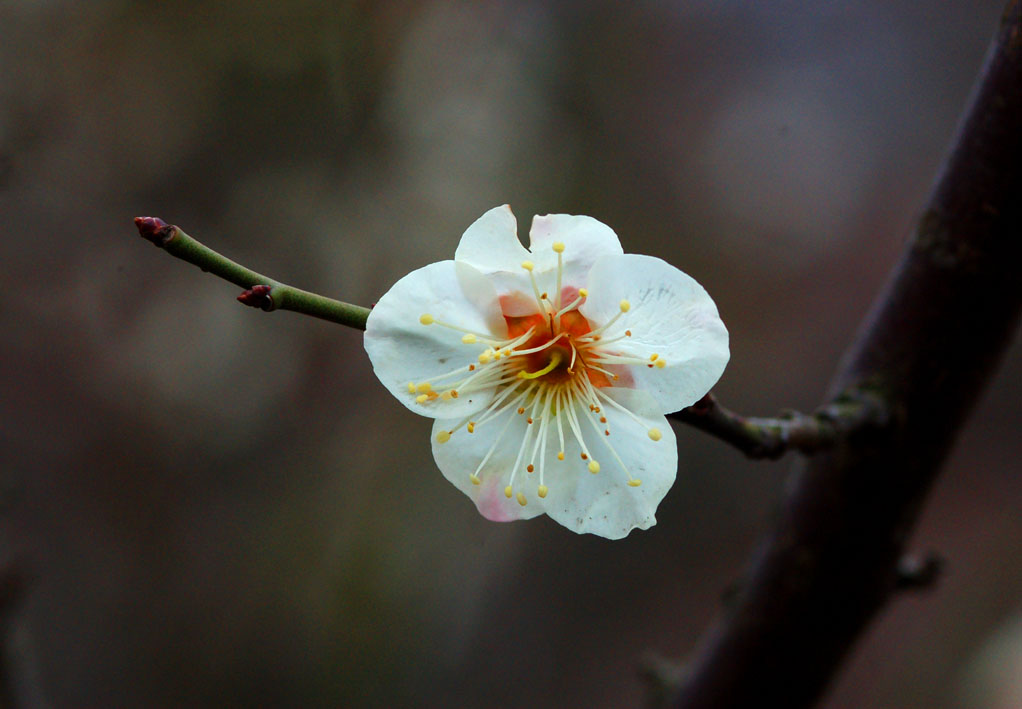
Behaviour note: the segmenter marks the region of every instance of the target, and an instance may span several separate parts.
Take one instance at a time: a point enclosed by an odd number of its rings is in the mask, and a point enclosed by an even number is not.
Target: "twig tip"
[[[134,222],[141,236],[151,242],[158,247],[163,248],[173,236],[176,228],[157,217],[145,217],[135,217]]]

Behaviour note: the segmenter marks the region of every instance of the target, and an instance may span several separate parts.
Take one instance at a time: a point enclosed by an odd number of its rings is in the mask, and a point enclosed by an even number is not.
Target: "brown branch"
[[[886,403],[891,416],[885,424],[847,430],[832,448],[812,458],[798,470],[775,531],[760,545],[734,609],[709,633],[693,660],[685,685],[675,699],[675,707],[811,706],[822,696],[858,636],[897,590],[906,586],[902,551],[924,500],[957,433],[1016,331],[1022,303],[1017,274],[1022,238],[1022,10],[1017,0],[1008,5],[955,143],[909,245],[832,383],[831,394],[868,389]]]
[[[884,411],[866,395],[857,400],[848,399],[830,404],[810,416],[790,410],[775,418],[743,417],[721,405],[711,392],[695,404],[668,416],[711,435],[737,448],[752,459],[777,459],[791,449],[810,454],[833,445],[842,432],[863,425],[866,421],[884,417]]]

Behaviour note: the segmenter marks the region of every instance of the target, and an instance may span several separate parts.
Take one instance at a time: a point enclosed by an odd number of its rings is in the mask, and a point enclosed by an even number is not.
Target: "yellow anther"
[[[416,402],[420,404],[422,404],[429,400],[429,396],[426,394],[422,394],[416,397]]]
[[[492,350],[486,350],[478,356],[478,360],[480,364],[486,364],[490,362],[492,357]]]
[[[432,391],[431,383],[427,382],[423,382],[416,385],[416,390],[420,393],[425,393],[427,394]]]
[[[565,249],[565,246],[563,242],[554,242],[552,246],[553,251],[557,253],[563,253]]]
[[[470,433],[474,433],[475,427],[475,423],[473,422],[469,422],[467,426],[467,432]]]
[[[524,507],[527,503],[527,499],[524,493],[519,492],[517,495],[517,500],[520,505]]]
[[[627,300],[622,300],[619,305],[621,312],[628,312],[630,309],[630,302]]]
[[[436,438],[437,442],[443,444],[450,440],[451,436],[450,431],[442,430],[437,433]]]
[[[659,356],[657,353],[655,353],[651,355],[649,359],[652,362],[657,360]]]
[[[550,362],[543,369],[530,373],[523,370],[519,371],[517,377],[524,379],[534,379],[542,376],[550,372],[558,366],[564,357],[559,350],[554,350],[551,354]]]
[[[533,262],[529,261],[524,261],[521,265],[523,269],[528,270],[526,271],[531,271],[535,268]]]
[[[421,315],[419,320],[422,325],[429,325],[435,322],[433,315],[428,314]]]
[[[508,348],[505,348],[503,351],[503,355],[506,356],[510,356],[512,351]]]
[[[477,342],[477,338],[476,335],[470,333],[466,334],[461,338],[463,343],[468,344],[473,344]]]
[[[565,455],[563,451],[559,452],[558,452],[557,456],[558,460],[564,461],[563,460],[565,459]]]
[[[416,386],[413,382],[409,382],[408,385],[408,390],[410,394],[415,394],[417,390]]]
[[[661,431],[657,428],[651,428],[648,432],[649,438],[654,441],[659,441],[662,437]]]
[[[453,390],[443,392],[439,397],[444,400],[449,400],[455,397]]]
[[[584,288],[580,288],[582,289],[579,289],[578,294],[579,296],[584,298],[588,296],[588,290]]]
[[[660,359],[655,362],[656,367],[659,368],[663,368],[666,366],[666,362],[662,359]]]
[[[469,477],[472,484],[475,485],[480,485],[481,481],[479,477],[475,474],[471,474]]]
[[[594,474],[598,473],[600,470],[600,465],[596,460],[591,460],[588,465],[589,471]]]
[[[546,498],[548,491],[548,487],[545,485],[540,485],[538,488],[537,493],[540,498]]]
[[[512,487],[509,485],[505,487],[504,492],[505,496],[509,499],[513,496],[513,492]]]
[[[637,479],[631,479],[627,481],[627,484],[632,487],[637,487],[641,485],[641,480]]]

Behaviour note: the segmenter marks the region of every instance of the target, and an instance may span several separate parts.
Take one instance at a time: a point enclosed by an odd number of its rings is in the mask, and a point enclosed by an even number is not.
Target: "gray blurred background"
[[[132,216],[157,214],[245,264],[296,285],[367,306],[410,269],[451,257],[462,231],[488,208],[510,201],[524,234],[533,213],[587,213],[614,227],[628,251],[658,255],[693,275],[713,294],[732,336],[732,361],[715,391],[726,404],[750,415],[813,407],[900,248],[928,191],[1002,8],[1002,2],[677,2],[165,2],[7,0],[0,5],[0,249],[3,388],[0,392],[0,562],[19,561],[29,585],[10,627],[9,671],[21,701],[29,706],[344,705],[615,707],[641,704],[645,691],[637,669],[646,652],[679,659],[691,651],[776,511],[790,461],[754,463],[702,434],[679,427],[680,472],[653,528],[618,542],[574,535],[546,519],[505,525],[488,522],[435,470],[427,422],[395,402],[372,375],[358,332],[289,313],[264,314],[236,304],[238,289],[160,252],[136,236]],[[827,706],[1007,707],[1022,703],[1022,483],[1018,463],[1022,360],[1017,344],[970,422],[921,520],[914,545],[945,554],[950,568],[938,591],[898,600],[859,643]]]

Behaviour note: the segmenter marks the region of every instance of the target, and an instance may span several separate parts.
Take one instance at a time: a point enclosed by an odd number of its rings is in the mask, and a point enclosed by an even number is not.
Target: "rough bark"
[[[879,399],[889,413],[883,422],[852,431],[797,470],[777,527],[759,547],[737,604],[707,636],[674,703],[678,708],[748,706],[806,707],[818,702],[858,636],[900,587],[899,562],[917,515],[957,434],[1016,331],[1022,302],[1018,271],[1022,230],[1022,8],[1017,0],[1008,5],[953,146],[910,243],[833,380],[830,395],[855,398],[864,391]]]

